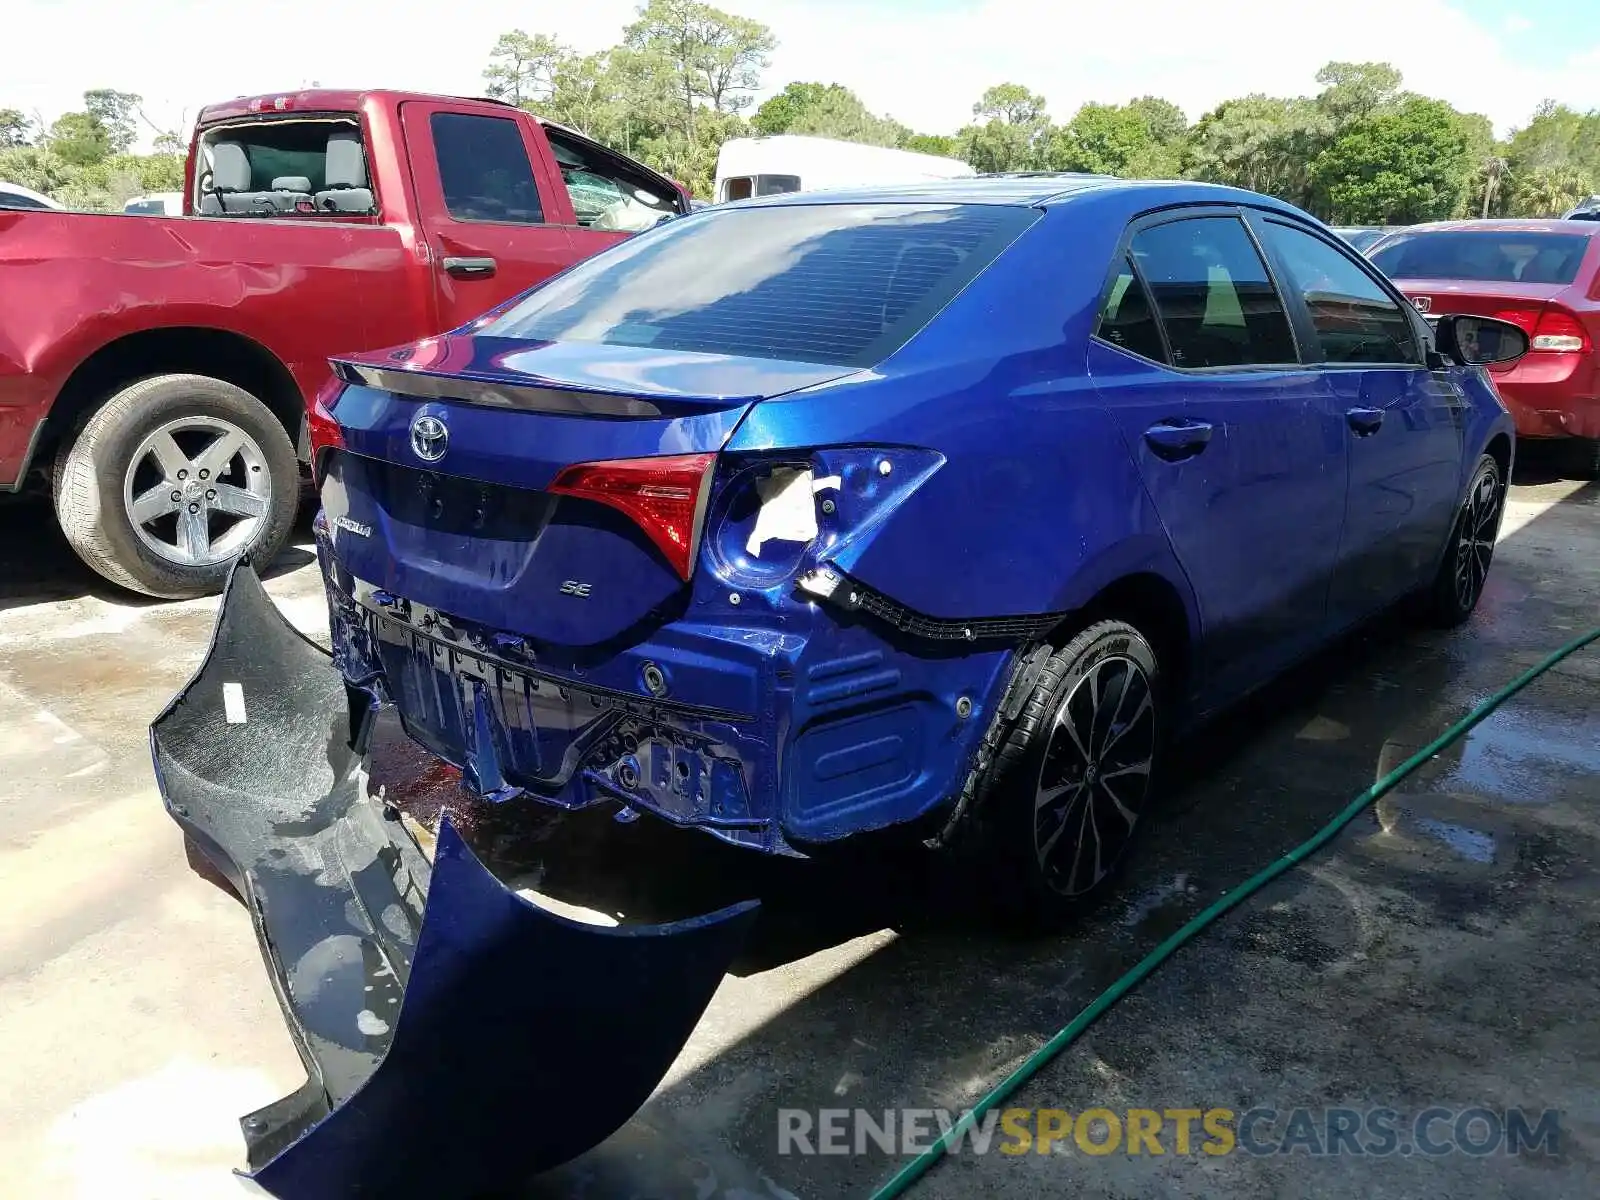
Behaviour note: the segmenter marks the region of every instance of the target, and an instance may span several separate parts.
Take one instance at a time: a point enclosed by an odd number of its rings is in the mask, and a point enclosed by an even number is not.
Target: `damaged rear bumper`
[[[527,902],[498,881],[445,819],[430,864],[397,818],[366,797],[362,753],[375,711],[371,697],[346,685],[326,655],[283,621],[246,563],[230,578],[208,655],[199,672],[150,727],[156,772],[167,810],[247,903],[282,1011],[308,1074],[300,1090],[242,1119],[250,1178],[278,1197],[460,1195],[505,1186],[581,1154],[617,1130],[651,1094],[686,1042],[756,915],[753,902],[670,925],[605,928],[574,923]]]

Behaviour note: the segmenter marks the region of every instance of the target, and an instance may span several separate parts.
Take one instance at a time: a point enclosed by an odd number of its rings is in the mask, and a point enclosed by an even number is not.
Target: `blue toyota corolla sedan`
[[[693,213],[616,246],[457,331],[401,349],[342,358],[311,420],[324,511],[316,525],[338,664],[348,682],[393,703],[407,732],[486,797],[576,808],[608,802],[767,852],[798,854],[863,831],[902,826],[931,842],[979,845],[999,887],[1045,912],[1066,908],[1109,878],[1146,810],[1164,745],[1380,609],[1411,599],[1444,625],[1466,620],[1484,588],[1513,457],[1514,431],[1487,369],[1527,350],[1515,325],[1447,314],[1431,326],[1359,254],[1302,211],[1258,194],[1208,185],[1065,176],[980,179],[898,189],[775,197]]]

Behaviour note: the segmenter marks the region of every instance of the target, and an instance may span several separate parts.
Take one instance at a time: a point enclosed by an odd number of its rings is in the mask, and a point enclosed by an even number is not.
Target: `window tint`
[[[542,223],[544,219],[540,198],[519,125],[513,119],[454,113],[433,113],[430,121],[447,209],[455,220],[521,223]]]
[[[1589,235],[1510,231],[1439,230],[1396,234],[1372,253],[1372,262],[1390,279],[1456,279],[1477,281],[1566,284],[1574,281],[1589,244]]]
[[[1,189],[0,190],[0,208],[31,209],[46,209],[47,205],[31,197]]]
[[[1407,363],[1417,361],[1413,327],[1399,307],[1365,271],[1335,248],[1305,232],[1268,221],[1263,236],[1269,246],[1281,256],[1288,275],[1286,286],[1291,286],[1304,298],[1324,358],[1330,363]]]
[[[1038,212],[1023,207],[884,203],[714,209],[670,223],[623,242],[543,285],[484,329],[486,335],[638,346],[862,367],[872,365],[903,344],[1035,219]]]
[[[1112,273],[1100,314],[1096,332],[1098,337],[1120,348],[1156,361],[1166,362],[1166,354],[1148,296],[1128,259],[1124,258]]]
[[[1132,241],[1133,255],[1152,292],[1176,366],[1190,368],[1297,362],[1297,357],[1287,318],[1260,257],[1241,222],[1233,217],[1202,217],[1176,221],[1143,230]]]
[[[589,228],[639,232],[678,212],[678,197],[649,176],[616,161],[589,145],[571,140],[551,130],[549,140],[575,211],[578,225]]]

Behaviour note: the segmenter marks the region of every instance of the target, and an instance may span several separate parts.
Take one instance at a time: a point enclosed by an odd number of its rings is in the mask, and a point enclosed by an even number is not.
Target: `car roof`
[[[1563,233],[1590,236],[1600,233],[1600,222],[1546,218],[1488,218],[1430,222],[1406,227],[1396,232],[1413,233],[1466,231],[1470,232],[1529,233]]]
[[[868,203],[924,203],[983,204],[1038,207],[1059,205],[1090,196],[1117,197],[1130,202],[1149,200],[1149,207],[1213,203],[1251,204],[1301,216],[1300,210],[1274,198],[1242,189],[1190,181],[1134,180],[1088,174],[1023,172],[955,179],[776,194],[717,206],[723,208],[778,207],[800,205]]]
[[[377,101],[395,105],[408,101],[444,101],[490,105],[511,109],[515,108],[506,101],[480,96],[461,96],[382,89],[348,89],[310,88],[239,97],[211,104],[201,109],[196,123],[200,125],[255,116],[271,116],[296,112],[319,113],[359,113],[368,101]],[[556,124],[530,113],[543,125]]]

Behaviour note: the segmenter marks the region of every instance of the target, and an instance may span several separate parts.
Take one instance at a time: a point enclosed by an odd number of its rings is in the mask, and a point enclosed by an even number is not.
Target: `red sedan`
[[[1469,220],[1415,226],[1395,233],[1372,246],[1367,255],[1431,319],[1450,312],[1489,316],[1518,323],[1531,337],[1531,351],[1516,364],[1492,372],[1496,386],[1514,417],[1519,437],[1572,439],[1575,465],[1587,476],[1600,475],[1600,363],[1595,352],[1600,335],[1600,223],[1563,220]]]

